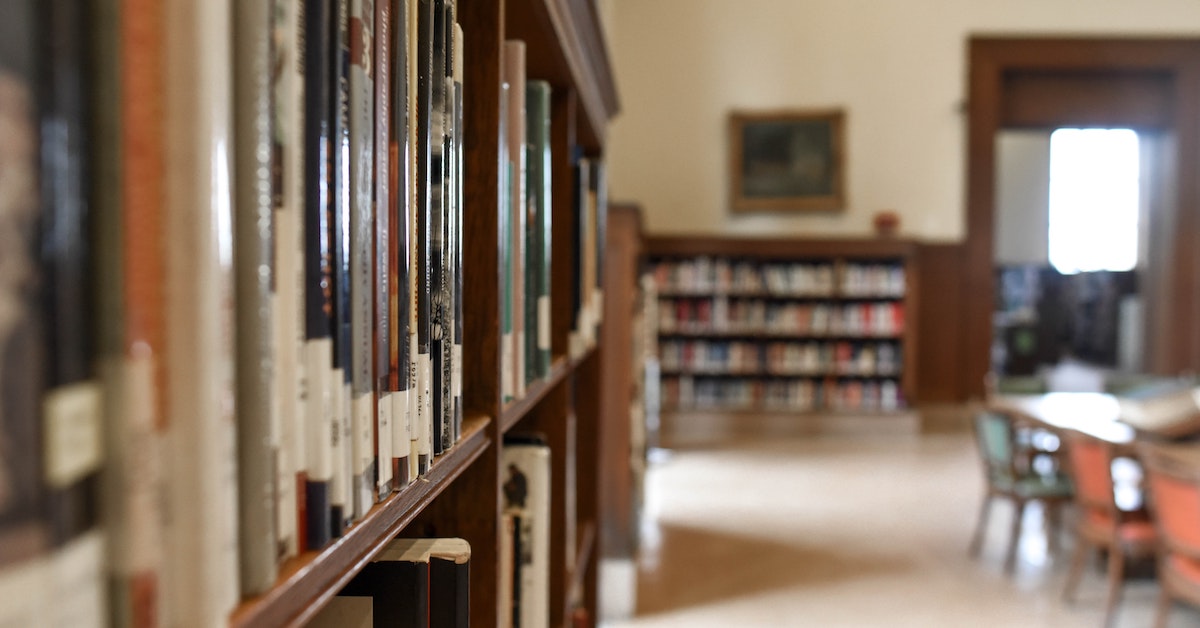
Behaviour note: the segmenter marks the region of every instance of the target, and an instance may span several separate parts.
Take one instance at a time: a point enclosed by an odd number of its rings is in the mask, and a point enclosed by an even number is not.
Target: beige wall
[[[642,203],[649,232],[850,236],[870,234],[872,214],[884,208],[899,211],[904,235],[938,241],[956,241],[964,237],[964,195],[966,40],[972,34],[1104,34],[1200,36],[1200,0],[608,0],[610,43],[623,111],[613,124],[608,146],[612,197]],[[733,215],[728,211],[726,117],[732,109],[842,107],[847,111],[848,207],[842,213],[793,216],[779,214]]]

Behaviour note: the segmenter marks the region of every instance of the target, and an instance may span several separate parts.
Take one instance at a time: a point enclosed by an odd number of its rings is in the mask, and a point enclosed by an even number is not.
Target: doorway
[[[1139,274],[1144,316],[1143,368],[1152,373],[1171,374],[1196,367],[1200,360],[1200,327],[1194,322],[1200,312],[1200,190],[1195,175],[1200,161],[1200,40],[1156,39],[974,38],[970,42],[967,226],[961,293],[965,296],[960,360],[969,397],[982,395],[984,376],[992,365],[993,317],[996,289],[997,171],[999,134],[1008,131],[1046,130],[1064,127],[1132,128],[1156,137],[1155,168],[1145,188],[1152,206],[1145,240],[1144,271]]]

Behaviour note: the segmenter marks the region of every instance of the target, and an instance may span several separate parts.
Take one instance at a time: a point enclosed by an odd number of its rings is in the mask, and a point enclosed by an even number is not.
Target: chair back
[[[1200,455],[1191,460],[1172,452],[1179,447],[1141,443],[1138,450],[1145,468],[1151,497],[1154,516],[1160,537],[1166,544],[1169,551],[1185,555],[1193,559],[1200,559]]]
[[[987,411],[977,414],[974,418],[974,424],[976,440],[987,475],[991,478],[1013,475],[1013,436],[1014,432],[1011,417],[1000,413]]]
[[[1087,519],[1096,522],[1115,523],[1116,509],[1112,471],[1113,452],[1110,444],[1095,438],[1076,432],[1066,433],[1068,466],[1075,489],[1076,502],[1084,509]]]

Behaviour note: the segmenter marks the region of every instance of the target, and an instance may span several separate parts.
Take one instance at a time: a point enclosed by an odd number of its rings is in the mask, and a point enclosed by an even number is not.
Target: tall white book
[[[166,273],[168,472],[169,481],[167,547],[168,613],[163,625],[224,626],[239,598],[233,360],[231,165],[233,161],[232,107],[231,6],[229,0],[165,0],[166,131],[166,235],[169,242]]]
[[[514,528],[512,556],[515,567],[512,588],[513,623],[524,628],[543,628],[549,625],[550,480],[551,449],[536,438],[522,439],[505,443],[502,452],[503,517],[512,519]]]

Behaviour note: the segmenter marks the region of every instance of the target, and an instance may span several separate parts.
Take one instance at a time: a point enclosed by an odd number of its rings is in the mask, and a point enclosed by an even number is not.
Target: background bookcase
[[[568,342],[574,315],[570,301],[572,283],[571,248],[576,218],[572,210],[572,155],[602,156],[607,122],[619,107],[595,3],[569,0],[457,0],[458,14],[464,33],[466,158],[463,279],[465,292],[463,367],[464,422],[462,439],[434,461],[430,473],[373,508],[367,517],[322,551],[305,553],[286,564],[275,587],[262,596],[244,601],[230,618],[232,627],[303,625],[394,537],[462,536],[471,544],[471,625],[499,626],[501,601],[498,597],[501,493],[500,452],[505,434],[518,430],[541,432],[552,451],[550,625],[565,625],[576,610],[593,619],[596,606],[596,547],[601,459],[594,447],[599,429],[600,356],[595,349],[569,359]],[[508,39],[522,39],[527,45],[528,78],[548,81],[553,88],[552,115],[553,186],[552,367],[548,376],[530,386],[524,398],[502,405],[500,392],[499,233],[497,209],[501,192],[498,162],[500,148],[502,49]]]
[[[658,336],[663,412],[680,410],[827,413],[886,413],[904,409],[914,397],[917,287],[913,243],[892,239],[865,240],[744,239],[708,237],[649,237],[647,244],[650,268],[658,291]]]

